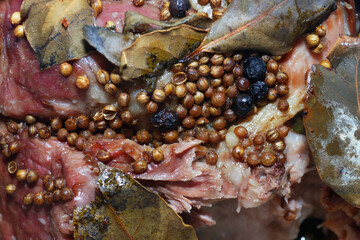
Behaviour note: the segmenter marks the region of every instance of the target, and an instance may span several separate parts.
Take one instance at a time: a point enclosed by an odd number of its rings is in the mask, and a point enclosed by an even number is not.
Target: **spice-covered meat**
[[[212,59],[215,65],[201,68],[188,65],[186,76],[192,81],[172,88],[166,85],[174,74],[168,71],[154,88],[161,88],[152,95],[144,92],[144,99],[138,99],[138,89],[151,88],[151,78],[146,87],[145,82],[129,83],[121,89],[122,96],[111,95],[96,78],[98,71],[105,68],[110,74],[113,67],[101,54],[94,53],[82,59],[71,62],[73,69],[70,77],[62,76],[58,66],[40,72],[38,60],[26,39],[14,37],[10,16],[14,11],[19,11],[22,0],[6,0],[0,2],[0,44],[1,48],[0,79],[0,113],[6,117],[21,119],[30,114],[43,119],[51,118],[58,121],[58,125],[51,120],[50,126],[34,122],[29,115],[18,131],[0,124],[2,151],[0,169],[1,180],[0,187],[0,235],[5,239],[72,239],[73,229],[72,219],[73,208],[85,205],[95,199],[96,189],[95,179],[99,173],[98,162],[122,170],[164,198],[177,213],[185,213],[202,224],[214,225],[215,221],[210,216],[199,209],[226,199],[236,199],[237,210],[265,205],[257,210],[244,212],[243,218],[255,219],[263,209],[269,217],[257,222],[257,227],[264,223],[279,223],[282,228],[290,226],[283,218],[290,220],[299,219],[303,201],[291,199],[292,185],[299,182],[304,174],[309,161],[309,153],[304,136],[295,133],[283,124],[304,108],[302,104],[305,91],[304,70],[325,57],[337,34],[344,31],[344,7],[339,8],[325,23],[331,33],[327,37],[327,45],[322,55],[315,56],[301,39],[291,52],[281,60],[282,68],[280,73],[288,75],[283,86],[287,101],[270,99],[268,105],[259,107],[269,92],[266,81],[257,81],[252,85],[245,79],[240,87],[235,85],[234,76],[226,75],[220,80],[225,71],[230,72],[234,67],[235,75],[242,71],[240,64],[235,68],[235,59],[242,65],[241,57],[232,55],[233,59],[224,60],[224,56]],[[135,7],[131,1],[104,0],[102,12],[96,20],[96,25],[103,26],[109,21],[113,21],[118,32],[122,30],[125,11],[134,10],[155,19],[160,18],[159,1],[147,1],[143,7]],[[227,128],[234,119],[234,111],[242,118],[254,111],[259,111],[240,123],[248,130],[243,137],[237,125]],[[267,65],[262,57],[247,57],[256,60],[255,67],[245,66],[245,71],[249,79],[251,68],[257,68],[259,61],[261,66],[259,78],[265,78]],[[90,81],[89,90],[79,89],[74,83],[79,75],[85,75]],[[231,84],[235,89],[245,87],[247,94],[243,99],[238,94],[232,104],[229,96]],[[198,81],[200,69],[204,75],[217,77],[210,80]],[[159,106],[176,111],[164,117]],[[58,117],[78,116],[80,114],[89,115],[70,118],[63,123]],[[150,118],[156,112],[161,112],[159,118],[150,122]],[[229,64],[221,67],[215,62],[219,59]],[[291,225],[290,236],[296,231],[296,225]],[[175,107],[174,98],[183,104]],[[108,104],[112,104],[102,111],[96,112]],[[173,95],[170,101],[165,100],[168,95]],[[249,108],[243,108],[244,99]],[[172,118],[175,112],[180,119]],[[14,136],[10,135],[7,131],[14,131]],[[295,67],[299,61],[302,67]],[[284,207],[282,201],[289,201]],[[208,116],[200,120],[202,114]],[[159,128],[149,135],[154,128]],[[259,106],[255,108],[255,100]]]
[[[0,20],[1,26],[0,35],[1,57],[0,84],[0,111],[5,116],[17,118],[22,118],[29,113],[41,117],[70,116],[77,115],[81,113],[89,114],[93,113],[103,105],[116,103],[115,97],[110,95],[105,92],[104,87],[97,82],[96,75],[99,69],[108,69],[109,65],[106,59],[98,54],[93,54],[80,60],[72,62],[73,71],[70,77],[65,77],[60,74],[58,66],[42,71],[39,70],[39,63],[34,52],[31,48],[26,38],[16,38],[13,33],[15,26],[11,25],[10,17],[13,12],[20,10],[22,0],[8,0],[0,2]],[[104,26],[106,21],[111,20],[116,23],[118,32],[122,30],[124,15],[125,11],[135,10],[140,12],[147,16],[157,19],[159,16],[158,1],[147,1],[145,6],[139,8],[132,5],[131,1],[123,2],[108,0],[103,3],[103,13],[97,19],[96,24]],[[79,75],[86,75],[90,82],[90,86],[88,90],[83,90],[76,88],[75,81]]]
[[[84,157],[83,153],[76,151],[65,144],[51,138],[46,142],[39,139],[29,139],[26,135],[26,133],[22,133],[19,138],[20,148],[20,152],[15,159],[18,170],[27,169],[31,169],[39,174],[39,180],[31,184],[24,182],[20,182],[14,175],[10,175],[8,171],[8,160],[1,156],[0,172],[2,177],[0,195],[2,200],[0,210],[1,216],[0,220],[1,230],[0,235],[5,239],[47,239],[51,238],[62,239],[72,239],[72,212],[74,206],[83,206],[94,199],[95,195],[95,187],[94,174],[83,159]],[[50,174],[55,178],[61,178],[65,180],[67,188],[72,189],[74,195],[71,201],[63,202],[59,202],[53,205],[39,204],[42,206],[24,206],[24,196],[28,194],[45,193],[43,181],[43,176]],[[15,194],[11,196],[5,192],[5,186],[9,184],[14,184],[17,188]],[[55,194],[54,190],[47,189],[51,192]],[[51,196],[54,200],[55,196]]]
[[[245,209],[244,207],[238,215],[235,211],[237,207],[237,202],[232,200],[227,200],[216,204],[211,208],[205,208],[206,211],[211,214],[216,221],[216,225],[211,227],[203,226],[197,229],[199,239],[227,239],[240,240],[244,239],[253,240],[284,239],[282,240],[296,239],[299,233],[299,227],[305,218],[311,217],[320,219],[324,219],[325,213],[319,202],[321,190],[324,186],[315,170],[305,173],[300,184],[296,184],[291,187],[292,194],[287,203],[279,198],[275,198],[264,204],[256,208]],[[291,214],[296,212],[296,216]]]
[[[253,198],[248,200],[253,206],[272,197],[272,191],[281,189],[280,183],[287,184],[285,172],[292,176],[289,167],[274,166],[270,168],[253,171],[244,168],[244,172],[238,171],[238,175],[246,174],[244,182],[237,182],[230,179],[217,167],[208,165],[199,151],[199,141],[193,141],[161,146],[165,159],[162,163],[149,163],[147,172],[140,174],[134,174],[132,170],[135,159],[148,158],[146,154],[152,150],[129,140],[94,140],[86,149],[86,154],[68,146],[68,145],[53,138],[42,140],[38,138],[29,138],[26,130],[21,129],[17,138],[20,145],[20,151],[12,160],[16,162],[18,169],[31,169],[37,173],[39,177],[35,184],[20,182],[18,177],[9,173],[8,165],[9,161],[2,156],[1,172],[3,179],[0,193],[2,198],[7,200],[1,202],[1,210],[2,236],[13,236],[21,240],[26,236],[30,236],[34,239],[45,239],[50,236],[59,239],[69,239],[72,233],[72,210],[74,206],[83,206],[93,200],[95,196],[95,179],[99,170],[95,164],[97,160],[101,160],[110,166],[120,169],[131,174],[146,186],[164,196],[172,208],[178,212],[190,212],[193,207],[211,206],[214,202],[228,198],[244,198],[248,191],[254,192]],[[65,187],[73,192],[72,200],[56,202],[54,190],[44,183],[48,174],[55,178],[63,178],[66,183]],[[30,206],[25,206],[24,196],[29,193],[35,194],[40,192],[44,196],[52,191],[53,205],[48,206],[43,202],[36,206],[35,202]],[[6,193],[4,187],[9,184],[15,184],[16,191],[12,196]],[[294,144],[289,146],[289,151],[307,151],[300,146],[303,141],[299,140],[300,145]],[[102,150],[106,150],[112,156],[106,161],[97,153]],[[207,217],[205,222],[210,223],[213,222]],[[294,138],[295,133],[288,136]],[[5,133],[3,126],[1,133]],[[298,168],[301,172],[303,167]]]

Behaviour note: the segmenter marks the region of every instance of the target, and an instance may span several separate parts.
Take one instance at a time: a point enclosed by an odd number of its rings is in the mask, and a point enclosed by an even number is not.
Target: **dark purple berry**
[[[178,118],[177,114],[173,111],[169,109],[164,109],[152,116],[151,121],[152,124],[156,127],[160,128],[160,130],[164,131],[174,129],[177,127],[178,122]]]
[[[256,102],[260,101],[264,99],[268,96],[268,87],[266,83],[262,81],[256,81],[250,88],[250,93],[254,101]]]
[[[266,64],[261,57],[248,57],[243,63],[243,70],[248,79],[252,81],[260,80],[264,80],[264,79],[266,75]]]
[[[246,117],[254,108],[254,102],[250,95],[246,94],[238,94],[235,99],[233,99],[232,107],[231,107],[235,114],[239,117]]]
[[[187,10],[191,7],[189,1],[190,0],[171,0],[169,8],[171,15],[177,18],[181,18],[185,17],[186,13]]]

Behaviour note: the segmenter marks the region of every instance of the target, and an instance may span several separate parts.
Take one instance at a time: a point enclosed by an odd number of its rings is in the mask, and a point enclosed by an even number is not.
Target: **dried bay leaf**
[[[128,11],[125,15],[125,24],[123,30],[125,34],[130,32],[135,33],[144,33],[174,27],[185,24],[198,28],[202,29],[206,29],[210,27],[212,23],[212,20],[208,18],[205,14],[200,13],[191,15],[180,19],[176,19],[175,21],[171,21],[167,22],[155,20],[147,17],[137,12],[133,11]]]
[[[74,224],[75,228],[74,235],[74,239],[126,239],[141,240],[146,239],[193,240],[197,239],[195,231],[190,225],[184,224],[181,218],[167,205],[165,201],[156,194],[149,191],[132,178],[119,170],[100,164],[100,174],[97,180],[97,184],[102,195],[98,194],[95,201],[83,207],[77,207],[74,211]]]
[[[215,22],[210,29],[209,32],[201,46],[188,57],[191,57],[203,51],[208,52],[231,52],[235,50],[252,50],[269,53],[273,55],[281,55],[290,51],[294,43],[300,35],[307,31],[311,30],[325,20],[336,7],[336,0],[320,0],[316,1],[310,0],[276,0],[272,1],[264,0],[255,1],[249,0],[233,0],[222,18]]]
[[[128,80],[145,76],[152,76],[160,73],[168,66],[189,54],[200,45],[207,31],[199,29],[186,25],[180,25],[182,26],[175,27],[165,30],[160,30],[145,34],[136,39],[134,43],[128,48],[122,51],[120,70],[122,71],[122,79]]]
[[[88,49],[85,43],[82,30],[85,25],[94,25],[93,11],[87,0],[44,0],[40,1],[32,0],[24,0],[21,9],[21,14],[23,18],[27,18],[24,24],[26,36],[31,46],[34,50],[40,62],[40,69],[42,70],[69,60],[75,59],[79,59],[87,55]]]
[[[130,37],[121,33],[111,31],[106,28],[102,27],[88,26],[84,26],[84,36],[87,42],[99,52],[103,55],[111,62],[115,65],[120,66],[120,62],[122,50],[130,46],[134,39]]]
[[[360,122],[359,114],[360,110],[359,86],[360,80],[359,67],[360,69],[360,39],[342,35],[338,40],[328,57],[334,69],[330,70],[318,65],[314,65],[311,70],[308,80],[308,97],[305,104],[306,115],[303,120],[308,140],[318,172],[322,180],[340,196],[350,203],[356,206],[360,206]]]

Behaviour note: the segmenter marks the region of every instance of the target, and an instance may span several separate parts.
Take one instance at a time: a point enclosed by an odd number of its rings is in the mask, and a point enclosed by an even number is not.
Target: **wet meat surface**
[[[11,24],[10,17],[13,12],[20,10],[22,0],[0,1],[0,20],[1,24],[0,35],[1,54],[0,89],[1,93],[0,100],[0,110],[2,115],[19,119],[23,118],[28,114],[41,117],[70,116],[81,114],[92,114],[99,108],[108,104],[116,103],[116,98],[106,93],[103,87],[96,81],[96,74],[100,68],[109,70],[110,65],[105,58],[97,54],[93,54],[80,60],[73,62],[73,74],[69,77],[65,77],[60,74],[58,65],[42,72],[39,69],[39,64],[35,54],[25,38],[18,39],[13,35],[14,28]],[[113,20],[117,25],[117,30],[121,32],[123,24],[124,12],[135,9],[131,1],[127,2],[113,1],[104,1],[103,12],[96,22],[97,25],[104,26],[106,21]],[[159,15],[158,2],[154,1],[149,1],[142,7],[136,9],[145,15],[156,19]],[[77,88],[74,82],[79,75],[86,75],[90,81],[90,88],[87,92]]]
[[[0,175],[0,235],[5,239],[50,239],[72,239],[72,213],[74,206],[83,206],[94,200],[96,187],[95,180],[98,173],[96,162],[100,161],[130,174],[150,189],[160,194],[176,212],[187,214],[200,225],[215,225],[215,220],[208,213],[199,211],[201,207],[210,206],[224,199],[236,199],[228,210],[233,212],[242,208],[252,208],[264,205],[256,210],[245,210],[241,217],[245,222],[253,219],[255,227],[265,223],[278,223],[281,229],[291,226],[288,232],[289,236],[296,236],[297,224],[290,225],[283,217],[289,212],[294,213],[298,222],[303,203],[299,200],[291,200],[292,185],[299,183],[306,170],[309,160],[309,153],[304,136],[290,132],[285,139],[287,160],[285,164],[277,163],[269,167],[261,166],[254,168],[243,162],[235,161],[227,141],[221,142],[215,149],[220,159],[214,164],[207,164],[200,140],[190,140],[160,146],[165,160],[160,163],[150,162],[147,166],[147,172],[134,174],[134,161],[140,159],[147,161],[153,148],[139,144],[129,139],[106,139],[102,136],[95,136],[81,152],[54,137],[45,140],[28,136],[28,129],[24,126],[15,137],[20,142],[20,152],[9,160],[1,154]],[[72,63],[74,73],[69,77],[63,77],[56,66],[40,73],[38,62],[26,39],[18,39],[13,36],[13,27],[10,22],[11,13],[20,9],[21,0],[6,0],[0,2],[0,43],[1,47],[0,74],[0,111],[3,116],[20,119],[30,114],[40,118],[76,116],[83,113],[91,116],[105,105],[116,104],[117,99],[106,93],[102,85],[97,82],[96,75],[99,69],[112,70],[108,62],[100,55],[94,54]],[[328,47],[321,56],[314,56],[306,47],[303,40],[299,41],[292,52],[282,60],[283,70],[289,74],[290,95],[288,100],[292,110],[285,114],[279,114],[278,108],[270,104],[262,109],[252,120],[246,120],[243,124],[252,132],[264,133],[266,129],[280,126],[302,109],[302,102],[305,92],[305,69],[324,58],[336,38],[338,32],[343,32],[344,19],[336,16],[341,14],[339,10],[326,21],[328,28],[337,30],[330,31]],[[117,1],[105,0],[103,11],[95,23],[103,27],[108,20],[114,21],[117,31],[122,31],[124,14],[127,10],[135,10],[155,19],[159,18],[159,1],[147,1],[145,6],[138,8],[128,1]],[[46,175],[64,179],[73,196],[68,200],[40,206],[24,206],[24,196],[30,193],[48,192],[43,181]],[[9,173],[8,166],[10,161],[15,161],[19,169],[31,169],[39,175],[39,180],[31,184],[18,181],[15,175]],[[86,91],[76,88],[74,83],[77,76],[85,73],[90,81],[90,88]],[[5,191],[7,184],[14,184],[16,191],[12,196]],[[5,121],[0,122],[0,132],[6,134]],[[286,207],[281,206],[281,199],[290,199]],[[101,150],[111,156],[105,159],[100,157]],[[261,212],[268,216],[261,219],[257,219]],[[140,119],[144,111],[139,110],[137,115]],[[248,229],[250,235],[256,230]],[[132,101],[137,96],[133,92]],[[233,233],[232,237],[239,233]]]
[[[45,239],[49,237],[60,239],[71,239],[72,231],[72,210],[74,206],[84,206],[95,198],[95,180],[98,173],[95,163],[99,151],[106,150],[111,154],[111,160],[107,164],[130,174],[146,186],[164,196],[174,210],[178,212],[189,212],[194,208],[209,206],[222,199],[231,198],[246,199],[246,205],[243,200],[239,202],[246,207],[259,205],[260,200],[264,202],[274,196],[270,192],[276,191],[281,195],[281,182],[287,182],[285,173],[294,176],[290,171],[291,167],[275,165],[269,169],[261,168],[255,171],[246,168],[236,174],[243,175],[244,180],[239,185],[227,176],[215,166],[208,165],[203,159],[197,157],[197,150],[200,142],[196,140],[168,145],[164,145],[160,148],[164,153],[165,159],[161,164],[149,163],[147,172],[140,174],[134,174],[132,169],[135,159],[145,158],[147,152],[151,152],[151,148],[145,147],[129,140],[112,140],[100,139],[92,141],[83,153],[52,137],[46,140],[28,137],[26,129],[21,129],[17,137],[21,147],[20,152],[11,159],[6,159],[2,156],[1,172],[3,179],[0,192],[1,198],[6,200],[1,202],[2,226],[1,231],[3,236],[14,236],[19,239],[23,239],[27,236],[31,236],[35,239]],[[23,198],[28,193],[48,192],[44,182],[47,174],[57,178],[62,178],[66,181],[66,185],[74,194],[70,201],[60,201],[48,206],[44,204],[40,206],[25,206]],[[15,175],[9,173],[8,166],[10,160],[15,161],[19,169],[31,169],[39,175],[39,180],[34,184],[20,182]],[[7,194],[4,187],[9,184],[15,184],[17,191],[12,195]],[[291,144],[288,150],[306,153],[307,149]],[[203,218],[203,223],[214,224],[210,217]],[[298,167],[298,176],[302,175],[303,167]],[[2,123],[2,132],[5,133],[4,127]],[[294,137],[291,133],[290,137]],[[307,164],[306,160],[303,164]]]

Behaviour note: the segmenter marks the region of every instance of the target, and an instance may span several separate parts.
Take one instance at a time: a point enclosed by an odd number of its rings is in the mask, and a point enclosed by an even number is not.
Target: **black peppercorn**
[[[163,110],[156,114],[151,118],[151,122],[155,127],[159,127],[162,130],[167,131],[165,130],[175,129],[177,126],[178,122],[178,118],[177,114],[173,111],[168,109],[163,109]]]
[[[233,98],[232,109],[237,116],[242,117],[246,117],[254,108],[254,104],[253,100],[250,95],[246,94],[239,94],[239,96],[238,94],[234,100]]]
[[[250,93],[254,101],[256,102],[260,101],[264,99],[268,96],[268,87],[266,83],[262,81],[256,81],[250,88]]]
[[[186,13],[187,10],[191,7],[189,1],[187,0],[171,0],[169,8],[171,15],[177,18],[181,18],[185,17]]]
[[[264,80],[266,73],[267,68],[266,64],[261,57],[249,57],[244,61],[243,66],[244,73],[245,73],[249,80],[253,81],[260,80]]]

